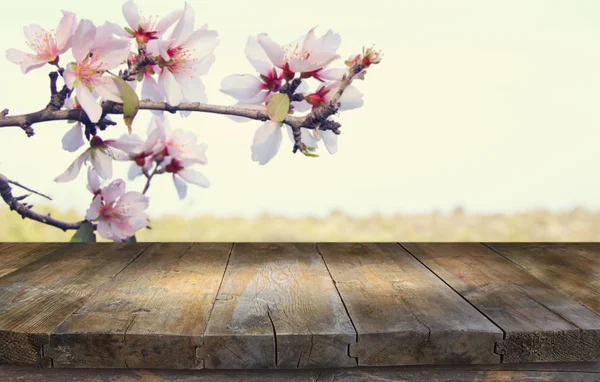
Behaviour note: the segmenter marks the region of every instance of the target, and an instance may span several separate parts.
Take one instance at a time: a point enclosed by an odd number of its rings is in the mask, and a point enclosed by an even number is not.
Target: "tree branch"
[[[326,120],[339,111],[339,98],[352,81],[353,77],[364,69],[364,65],[359,63],[352,66],[349,71],[343,78],[338,89],[331,102],[317,109],[305,116],[294,116],[288,115],[283,122],[296,130],[301,128],[325,130],[331,130],[339,134],[340,123]],[[19,126],[24,129],[29,129],[28,136],[34,135],[31,125],[43,122],[65,120],[77,120],[87,125],[91,123],[85,112],[81,109],[59,110],[55,109],[59,102],[51,103],[45,108],[36,112],[14,116],[7,116],[9,110],[5,109],[0,115],[0,127]],[[269,118],[266,112],[235,106],[226,106],[197,103],[182,103],[176,106],[169,105],[168,103],[145,100],[140,102],[139,110],[159,110],[174,113],[181,111],[201,112],[226,115],[238,116],[260,121],[267,121]],[[103,117],[109,114],[123,114],[123,105],[110,101],[106,101],[101,104],[104,110]],[[109,125],[115,125],[116,123],[103,118],[97,125],[102,129]],[[63,98],[64,89],[52,96],[54,97]]]
[[[9,184],[11,181],[0,173],[0,195],[9,207],[12,210],[16,211],[23,219],[27,218],[48,225],[61,229],[64,231],[71,230],[77,230],[85,221],[81,221],[76,223],[68,223],[57,220],[48,215],[44,215],[34,212],[31,208],[34,206],[21,203],[19,202],[28,196],[14,197],[12,194],[12,190]]]

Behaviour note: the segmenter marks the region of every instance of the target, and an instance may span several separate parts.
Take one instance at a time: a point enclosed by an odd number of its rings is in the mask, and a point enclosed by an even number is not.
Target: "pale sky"
[[[374,43],[384,51],[384,63],[369,70],[366,81],[355,82],[364,95],[364,107],[341,114],[342,131],[337,154],[330,156],[323,147],[317,160],[291,153],[292,146],[286,135],[278,155],[264,167],[250,160],[252,137],[260,122],[236,123],[223,116],[195,114],[187,119],[171,116],[173,126],[194,130],[208,146],[208,165],[199,168],[212,181],[209,190],[190,185],[187,199],[179,201],[170,177],[157,178],[149,192],[151,217],[169,213],[194,216],[202,214],[252,216],[267,212],[286,216],[325,215],[334,209],[361,216],[373,213],[423,213],[435,210],[448,211],[459,205],[472,213],[511,212],[540,208],[559,210],[580,206],[600,209],[600,2],[594,0],[402,1],[304,0],[300,2],[189,0],[196,11],[196,28],[206,23],[220,34],[215,63],[204,80],[210,104],[234,104],[233,99],[219,92],[221,79],[232,73],[254,73],[243,52],[247,38],[265,32],[282,44],[296,39],[316,24],[318,36],[330,29],[342,35],[341,56],[345,58]],[[57,26],[63,8],[100,25],[107,20],[126,26],[121,10],[123,1],[86,2],[71,0],[39,1],[20,0],[3,3],[0,46],[0,108],[9,108],[13,115],[42,109],[48,101],[48,66],[23,75],[18,66],[3,58],[7,48],[27,49],[22,27],[33,22],[49,29]],[[79,209],[83,215],[90,202],[84,170],[72,183],[60,184],[52,182],[77,156],[61,149],[61,138],[70,125],[60,122],[35,125],[36,135],[29,140],[19,128],[0,128],[0,173],[47,193],[55,198],[54,206]],[[162,15],[183,6],[183,1],[141,1],[137,3],[144,14]],[[140,112],[133,129],[144,136],[150,112]],[[103,138],[120,136],[126,129],[123,124],[104,133]],[[116,176],[125,177],[128,164],[116,164]],[[128,183],[128,190],[142,190],[143,179]]]

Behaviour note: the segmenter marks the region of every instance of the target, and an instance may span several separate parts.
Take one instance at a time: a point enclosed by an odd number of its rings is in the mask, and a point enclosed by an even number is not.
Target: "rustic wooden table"
[[[468,243],[157,243],[96,244],[64,243],[0,243],[0,365],[0,374],[27,370],[22,367],[170,369],[337,369],[356,374],[365,366],[434,365],[482,365],[480,370],[508,370],[504,364],[542,364],[551,369],[526,369],[532,372],[560,371],[559,364],[570,363],[563,372],[584,373],[587,381],[600,379],[600,244]]]

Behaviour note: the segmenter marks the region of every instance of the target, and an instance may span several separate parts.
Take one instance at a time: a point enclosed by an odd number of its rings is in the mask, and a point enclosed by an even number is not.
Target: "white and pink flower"
[[[283,80],[283,71],[274,66],[256,38],[249,36],[246,46],[245,54],[250,62],[258,72],[258,76],[247,74],[237,74],[231,75],[223,79],[221,86],[221,92],[231,96],[242,103],[249,104],[259,104],[267,101],[281,88]]]
[[[116,67],[125,62],[130,52],[130,42],[112,38],[111,27],[108,23],[98,29],[90,20],[82,20],[73,36],[72,45],[72,51],[76,62],[68,65],[65,69],[64,75],[65,81],[69,89],[75,89],[75,93],[79,102],[93,124],[98,122],[102,115],[102,107],[97,101],[98,96],[116,102],[122,102],[119,90],[112,77],[103,75],[105,71]]]
[[[151,122],[149,133],[151,135],[157,132],[158,138],[163,146],[161,155],[173,157],[178,159],[200,164],[207,164],[207,158],[205,154],[207,147],[204,143],[198,143],[198,138],[196,134],[182,129],[172,129],[172,128],[166,116],[153,116]]]
[[[208,30],[207,24],[194,32],[195,17],[193,8],[186,2],[182,15],[167,40],[151,40],[148,44],[148,53],[158,56],[158,83],[159,93],[154,95],[164,95],[168,103],[175,106],[183,102],[207,102],[205,87],[200,77],[208,72],[215,59],[213,52],[218,44],[217,31]]]
[[[77,19],[75,14],[71,12],[62,11],[63,15],[55,34],[41,27],[40,25],[34,24],[24,27],[24,33],[28,41],[28,44],[35,53],[33,54],[14,49],[8,49],[6,52],[7,59],[16,64],[20,65],[22,71],[26,74],[31,70],[42,67],[47,63],[57,64],[59,60],[59,56],[67,51],[71,46],[71,39],[77,27]]]
[[[171,156],[167,156],[162,161],[161,166],[166,172],[172,174],[172,178],[179,197],[180,199],[184,199],[187,194],[187,183],[194,184],[206,188],[210,187],[210,182],[203,174],[196,170],[191,168],[189,168],[198,162],[190,160],[183,160]]]
[[[258,41],[273,64],[278,68],[282,69],[284,73],[284,78],[292,79],[298,73],[302,74],[304,78],[311,77],[319,78],[319,73],[332,62],[341,57],[336,53],[341,43],[341,39],[339,35],[330,30],[324,35],[317,40],[314,31],[316,27],[311,29],[308,33],[297,40],[283,47],[278,44],[274,41],[266,34],[262,34],[258,36]]]
[[[159,20],[154,19],[151,17],[146,17],[140,14],[137,5],[133,0],[128,0],[123,6],[122,10],[129,27],[129,31],[123,31],[120,35],[127,37],[136,39],[137,43],[145,44],[152,40],[160,39],[165,32],[172,25],[183,15],[181,10],[174,11]]]
[[[125,182],[119,179],[112,182],[108,186],[97,191],[87,212],[86,217],[87,221],[98,221],[97,228],[99,235],[105,238],[116,241],[125,241],[134,236],[136,232],[148,226],[149,222],[149,218],[145,211],[148,207],[149,203],[149,199],[144,195],[138,192],[131,191],[125,193]]]
[[[103,140],[98,136],[94,136],[90,141],[90,147],[77,157],[75,161],[70,165],[64,173],[55,178],[55,182],[67,182],[75,179],[79,173],[84,163],[91,162],[95,172],[103,179],[110,179],[112,176],[112,160],[129,160],[130,158],[127,152],[133,150],[138,143],[131,139]],[[129,138],[128,134],[123,136]]]

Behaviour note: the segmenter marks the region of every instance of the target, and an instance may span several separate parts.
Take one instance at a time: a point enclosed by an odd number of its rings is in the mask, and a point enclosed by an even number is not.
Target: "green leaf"
[[[306,155],[304,156],[315,158],[319,157],[319,155],[312,153],[307,153],[309,152],[303,154]]]
[[[132,130],[131,126],[134,119],[139,109],[139,99],[135,91],[127,84],[125,80],[111,73],[115,82],[119,89],[123,100],[123,109],[124,121],[127,126],[129,134],[132,135]]]
[[[77,122],[77,120],[68,120],[67,123],[72,124]]]
[[[91,223],[85,221],[80,227],[73,236],[69,242],[96,242],[96,237],[94,233],[94,228]]]
[[[315,151],[316,149],[316,147],[312,147],[308,146],[305,148],[309,151]]]
[[[137,77],[137,81],[140,82],[143,80],[144,76],[144,72],[138,72]]]
[[[133,243],[137,242],[137,240],[135,236],[136,235],[132,236],[127,240],[127,242],[131,242]]]
[[[290,100],[287,94],[280,93],[273,96],[267,105],[267,114],[271,120],[276,122],[280,122],[284,121],[289,111],[290,104]]]
[[[124,30],[128,33],[133,36],[135,35],[135,31],[134,31],[130,28],[129,27],[125,27]]]

